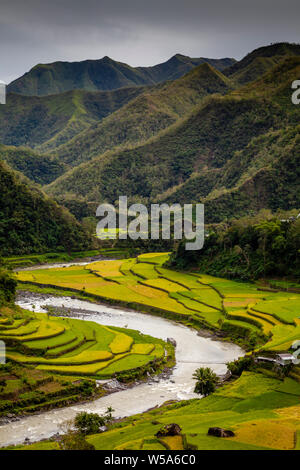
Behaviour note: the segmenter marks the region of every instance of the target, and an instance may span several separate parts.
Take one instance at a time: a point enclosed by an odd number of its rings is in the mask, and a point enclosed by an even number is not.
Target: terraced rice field
[[[20,309],[17,313],[12,311],[6,322],[0,323],[0,339],[5,341],[7,346],[7,358],[22,364],[30,364],[37,369],[65,375],[75,375],[92,376],[100,378],[109,377],[118,372],[135,369],[152,361],[163,358],[165,353],[163,341],[142,335],[137,332],[124,329],[103,326],[93,322],[67,318],[51,317],[43,313],[32,313]],[[16,315],[23,316],[22,320],[15,318]]]
[[[144,449],[159,450],[163,448],[178,449],[183,449],[183,440],[180,436],[157,439],[155,435],[164,424],[173,423],[179,424],[187,442],[200,450],[266,450],[275,449],[282,450],[299,448],[300,428],[300,384],[288,377],[283,381],[253,372],[244,372],[239,379],[220,388],[214,394],[200,400],[192,400],[188,402],[166,406],[143,414],[129,418],[120,425],[116,424],[112,429],[105,433],[88,436],[87,440],[94,445],[96,449],[114,450]],[[230,438],[222,439],[207,435],[208,427],[216,426],[235,431],[235,436]]]
[[[100,299],[115,302],[120,302],[134,308],[147,311],[155,310],[183,321],[207,327],[221,328],[234,334],[238,333],[246,337],[255,334],[259,336],[265,350],[284,351],[290,349],[294,341],[300,338],[300,294],[281,292],[277,293],[259,290],[255,284],[236,282],[199,273],[187,273],[174,271],[163,266],[168,257],[168,253],[148,253],[133,259],[110,261],[99,261],[83,267],[76,266],[65,268],[18,272],[18,279],[22,281],[68,288],[96,296]],[[32,332],[26,332],[33,337],[37,334],[32,323]]]
[[[194,449],[203,450],[291,450],[300,448],[300,383],[288,377],[283,380],[273,377],[269,377],[261,373],[244,371],[238,379],[225,385],[209,396],[200,400],[196,399],[167,405],[152,410],[139,415],[131,416],[112,425],[108,431],[99,434],[89,435],[85,438],[98,450],[183,450],[190,446]],[[170,423],[177,423],[182,429],[182,436],[168,436],[159,438],[155,435],[161,427]],[[221,439],[207,434],[208,429],[215,426],[232,430],[235,435],[229,438]],[[51,440],[33,444],[38,449],[52,449],[54,444]],[[25,449],[22,445],[15,449]]]

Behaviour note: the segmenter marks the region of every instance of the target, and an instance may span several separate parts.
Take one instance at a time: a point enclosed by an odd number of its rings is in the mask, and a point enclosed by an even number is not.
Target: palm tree
[[[112,422],[113,417],[112,413],[115,411],[111,406],[109,406],[106,411],[105,414],[105,419],[108,424],[111,420]]]
[[[208,368],[198,368],[193,375],[193,378],[196,379],[196,383],[195,387],[194,392],[202,395],[207,396],[211,393],[215,391],[217,383],[219,382],[218,376],[213,372],[213,370],[207,367]]]

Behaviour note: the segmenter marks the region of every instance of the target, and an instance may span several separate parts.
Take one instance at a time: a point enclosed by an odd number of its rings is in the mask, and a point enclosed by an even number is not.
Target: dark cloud
[[[50,1],[26,0],[1,0],[0,35],[0,77],[7,82],[25,72],[37,63],[59,60],[83,60],[89,58],[95,59],[108,55],[113,58],[134,65],[151,65],[165,60],[177,52],[192,56],[222,57],[227,56],[240,58],[255,47],[277,41],[290,41],[297,42],[299,38],[299,21],[300,5],[298,0],[254,0],[250,1],[240,0],[179,0],[54,0]]]

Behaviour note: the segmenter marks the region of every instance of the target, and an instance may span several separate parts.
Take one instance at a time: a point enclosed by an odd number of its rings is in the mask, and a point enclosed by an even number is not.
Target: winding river
[[[0,426],[0,446],[23,443],[25,438],[29,438],[31,442],[49,437],[54,434],[61,431],[61,425],[66,421],[73,419],[78,412],[83,411],[103,413],[109,405],[115,410],[114,416],[123,417],[146,411],[150,408],[161,404],[168,400],[181,400],[199,397],[193,393],[194,382],[192,375],[196,368],[203,366],[210,366],[219,376],[226,373],[226,362],[234,360],[243,355],[243,350],[236,345],[199,336],[196,331],[172,321],[162,318],[120,308],[115,308],[67,297],[48,296],[28,293],[20,293],[16,303],[24,308],[41,312],[45,311],[42,306],[64,307],[71,310],[77,318],[93,321],[102,324],[121,327],[127,327],[165,340],[169,337],[174,338],[177,344],[176,351],[176,364],[170,376],[159,379],[155,378],[131,388],[116,392],[88,403],[74,405],[29,416],[14,422]]]

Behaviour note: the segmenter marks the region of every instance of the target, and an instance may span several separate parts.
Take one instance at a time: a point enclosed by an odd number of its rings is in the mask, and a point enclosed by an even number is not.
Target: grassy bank
[[[46,270],[22,271],[17,274],[20,285],[38,292],[74,295],[83,299],[97,300],[171,318],[197,328],[205,326],[252,349],[269,354],[291,351],[294,341],[300,338],[299,301],[298,293],[268,290],[251,283],[239,282],[214,277],[198,272],[180,272],[163,267],[168,257],[167,253],[151,253],[132,259],[109,261],[97,261],[83,267],[79,266]],[[214,394],[200,400],[190,400],[166,405],[143,414],[124,419],[110,426],[107,432],[89,436],[85,439],[97,449],[114,450],[134,450],[193,449],[264,450],[273,449],[282,450],[299,448],[300,424],[300,369],[295,365],[286,377],[270,369],[257,364],[242,372],[240,377],[219,388]],[[157,439],[156,434],[163,424],[178,423],[182,429],[182,436],[176,439]],[[221,439],[207,435],[208,428],[216,426],[232,430],[235,436]],[[59,450],[59,442],[47,441],[26,446],[29,451],[41,448]],[[140,341],[139,352],[151,354],[151,341]],[[117,335],[121,329],[111,328]],[[129,330],[124,333],[133,337]]]
[[[98,450],[178,450],[182,449],[205,450],[285,450],[300,449],[300,422],[299,418],[300,406],[300,383],[288,377],[281,381],[271,374],[266,375],[266,371],[254,371],[243,372],[238,379],[227,384],[218,389],[214,394],[200,400],[196,399],[165,405],[145,413],[125,418],[111,425],[107,432],[87,436],[86,440]],[[9,447],[18,450],[60,450],[60,443],[50,440],[23,446]],[[182,428],[181,436],[157,438],[156,433],[167,423],[176,423]],[[229,438],[220,438],[208,435],[209,427],[219,427],[233,431],[235,435]]]
[[[124,258],[128,255],[126,250],[122,249],[107,248],[103,248],[98,250],[93,250],[73,252],[57,252],[38,254],[34,254],[10,257],[4,257],[3,262],[12,268],[26,267],[43,264],[52,263],[67,262],[71,262],[77,260],[96,257],[100,256],[110,258]]]
[[[155,434],[164,424],[173,423],[179,424],[186,439],[186,448],[205,450],[227,449],[225,450],[293,449],[299,445],[299,437],[300,425],[299,416],[300,384],[289,378],[283,381],[255,372],[244,372],[238,380],[222,387],[209,397],[198,400],[192,400],[162,407],[140,415],[131,417],[116,424],[106,433],[90,436],[86,439],[94,445],[96,449],[112,450],[117,449],[161,449],[161,442],[156,438]],[[219,438],[207,435],[208,428],[216,426],[235,431],[235,436],[231,438]],[[170,441],[171,449],[179,449],[178,443]]]

